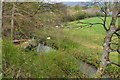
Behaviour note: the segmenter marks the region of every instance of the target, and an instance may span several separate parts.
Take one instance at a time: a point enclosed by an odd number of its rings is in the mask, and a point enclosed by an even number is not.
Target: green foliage
[[[104,14],[100,13],[102,12],[98,12],[96,11],[100,10],[99,6],[95,5],[93,7],[83,6],[82,7],[78,5],[76,5],[72,7],[68,7],[67,14],[68,14],[67,17],[67,21],[71,21],[83,19],[85,18],[96,17],[98,16],[99,18],[99,16],[104,17]]]
[[[73,9],[70,8],[70,9],[69,8],[67,13],[68,15],[67,15],[67,21],[74,21],[74,20],[80,20],[81,19],[87,18],[87,16],[89,15],[82,11],[81,7],[80,8],[76,8],[76,7],[78,7],[78,6],[74,6]],[[75,8],[75,9],[74,9]]]
[[[66,6],[62,4],[55,4],[41,3],[43,2],[38,3],[34,2],[36,3],[4,3],[5,6],[3,6],[3,18],[4,16],[3,23],[3,35],[6,36],[10,36],[11,32],[11,16],[12,16],[11,12],[13,9],[13,4],[15,5],[15,9],[14,12],[16,12],[12,15],[14,15],[14,21],[13,28],[14,26],[13,30],[14,34],[13,34],[14,39],[32,38],[35,36],[34,34],[37,29],[41,29],[41,27],[50,27],[61,24],[62,23],[65,21],[66,11]],[[7,16],[9,17],[6,17]]]
[[[40,28],[42,29],[35,32],[37,33],[35,34],[37,37],[37,39],[42,40],[42,42],[49,46],[50,46],[56,49],[63,50],[67,50],[75,48],[79,47],[78,46],[75,42],[73,42],[70,40],[62,29],[51,27],[42,27],[44,28]],[[48,37],[52,38],[48,40],[47,37]]]
[[[120,73],[119,72],[120,68],[115,66],[109,66],[106,68],[106,72],[108,72],[109,76],[111,76],[113,78],[120,78]]]
[[[82,9],[78,4],[72,7],[71,8],[77,11],[83,10]]]
[[[78,20],[82,19],[87,18],[88,15],[84,12],[80,11],[77,12],[72,16],[76,19],[74,20]]]
[[[79,5],[75,5],[75,6],[71,8],[71,7],[66,8],[66,6],[61,3],[52,4],[39,2],[35,3],[3,3],[3,34],[4,36],[8,36],[12,33],[11,20],[12,18],[14,22],[13,29],[14,40],[15,39],[22,39],[35,38],[35,40],[41,40],[43,44],[53,48],[57,50],[46,53],[38,53],[33,50],[28,50],[26,51],[17,45],[13,44],[10,39],[6,38],[3,38],[3,49],[2,47],[3,58],[2,62],[3,66],[2,65],[3,71],[3,77],[8,78],[29,78],[27,77],[34,78],[83,78],[84,76],[79,70],[80,65],[80,61],[84,61],[97,67],[100,65],[100,62],[102,54],[101,54],[103,50],[102,47],[105,32],[102,26],[100,25],[94,25],[90,28],[84,27],[86,25],[84,24],[79,23],[79,21],[73,21],[73,20],[85,19],[83,20],[79,20],[82,22],[98,23],[98,22],[102,23],[102,19],[96,18],[96,16],[103,16],[103,14],[97,13],[96,15],[95,11],[99,9],[99,6],[95,5],[93,7],[95,8],[92,8],[88,6],[84,6],[85,10],[81,10],[83,9]],[[112,65],[107,67],[106,71],[110,74],[112,78],[118,78],[120,75],[118,70],[119,68],[115,66]],[[119,62],[116,59],[117,55],[119,58],[119,55],[114,53],[110,56],[110,60],[114,62]],[[71,27],[69,28],[54,28],[54,26],[62,24],[67,21],[72,21],[74,22],[71,22],[65,23],[65,27]],[[111,19],[111,17],[107,17],[107,27],[109,27]],[[85,9],[89,9],[88,8],[94,11],[94,13],[91,11],[89,12]],[[13,10],[15,12],[13,18],[12,16],[11,18]],[[13,9],[13,5],[15,5],[15,9]],[[52,39],[47,39],[47,37],[49,37]],[[114,46],[110,46],[115,48],[117,48]],[[92,17],[93,18],[88,18],[88,17]],[[103,20],[103,17],[99,17],[102,18]],[[113,41],[116,42],[116,40]],[[1,73],[0,76],[1,78]]]
[[[31,77],[32,78],[62,78],[67,77],[72,78],[72,77],[76,78],[80,77],[80,75],[82,76],[82,74],[80,74],[79,68],[79,62],[76,58],[72,57],[66,52],[61,52],[61,51],[45,53],[42,54],[29,51],[30,52],[24,52],[20,51],[23,50],[17,47],[9,40],[4,39],[3,46],[3,69],[4,73],[3,74],[3,78],[11,78],[15,77],[16,78],[20,77],[25,78]]]
[[[13,45],[10,40],[10,39],[5,40],[4,38],[3,42],[4,40],[3,45],[3,61],[2,59],[3,63],[3,70],[5,74],[5,75],[9,75],[10,77],[13,76],[14,76],[15,72],[15,70],[21,66],[24,61],[24,58],[23,60],[21,53],[20,55],[20,50],[14,46]],[[17,69],[16,73],[18,71]]]
[[[82,20],[78,20],[66,23],[65,25],[70,28],[67,28],[63,31],[67,31],[65,32],[69,33],[70,39],[71,40],[76,43],[79,44],[79,47],[76,49],[72,51],[70,51],[70,54],[78,59],[85,61],[92,64],[93,65],[97,67],[99,67],[101,58],[102,56],[102,52],[103,48],[102,48],[105,32],[104,28],[100,25],[94,25],[91,27],[85,27],[85,24],[78,23],[80,22],[78,21],[82,22],[97,23],[97,22],[102,23],[102,20],[97,17],[93,17],[93,18],[84,19]],[[114,65],[112,65],[108,67],[110,67],[110,68],[106,70],[107,74],[108,74],[113,78],[118,78],[120,74],[119,73],[118,71],[119,69],[120,68]],[[120,56],[117,52],[114,52],[110,54],[110,61],[117,63],[119,62],[118,59]],[[112,40],[113,43],[120,43],[117,41],[119,41],[115,35]],[[108,28],[111,20],[111,17],[107,17],[107,23],[106,25]],[[112,45],[111,47],[116,49],[117,46],[113,45],[115,46]],[[118,25],[118,21],[117,19],[116,26]],[[83,28],[78,28],[82,26],[83,26]],[[105,17],[101,17],[102,19]]]

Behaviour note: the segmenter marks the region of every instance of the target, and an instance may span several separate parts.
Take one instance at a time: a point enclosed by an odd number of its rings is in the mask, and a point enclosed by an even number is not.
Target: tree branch
[[[117,32],[120,31],[120,27],[119,27],[115,30],[117,31],[114,33],[117,37],[118,35],[119,40],[120,38],[120,34],[118,33]]]
[[[120,34],[119,34],[115,32],[114,34],[116,34],[119,38],[120,36]]]
[[[120,30],[120,25],[116,30],[116,32]]]
[[[108,31],[108,30],[105,24],[106,23],[106,19],[104,22],[105,23],[92,23],[82,22],[78,21],[77,23],[79,23],[91,25],[90,28],[92,25],[96,25],[99,24],[103,26],[106,31]]]
[[[106,14],[104,19],[100,18],[102,17],[97,17],[103,21],[103,25],[105,30],[108,31],[107,27],[106,26],[106,22],[107,14]],[[107,22],[107,24],[108,24],[108,23]]]
[[[108,30],[106,26],[106,22],[107,14],[105,11],[105,17],[104,18],[103,25],[105,30],[108,31]]]
[[[108,52],[114,52],[118,50],[119,49],[109,49]]]
[[[91,25],[95,25],[99,24],[103,25],[105,24],[99,23],[94,23],[82,22],[78,21],[77,23],[79,23]]]
[[[118,50],[117,51],[120,55],[120,51]]]
[[[110,52],[116,52],[117,51],[119,55],[120,53],[119,49],[111,49],[107,51]]]
[[[119,45],[120,44],[116,43],[109,42],[109,44]]]
[[[104,19],[100,17],[97,18],[102,19],[100,20],[104,21]]]
[[[107,64],[113,64],[119,67],[120,67],[120,65],[116,63],[112,62],[109,62],[108,60]]]

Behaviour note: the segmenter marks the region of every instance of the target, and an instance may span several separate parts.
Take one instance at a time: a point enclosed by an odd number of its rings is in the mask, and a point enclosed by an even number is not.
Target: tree
[[[4,35],[8,35],[10,34],[12,40],[15,39],[15,35],[17,32],[18,36],[20,36],[22,39],[25,34],[26,36],[25,31],[28,33],[31,33],[30,28],[34,30],[31,31],[34,31],[35,26],[32,25],[34,25],[32,21],[33,19],[32,17],[32,20],[30,16],[34,15],[33,14],[31,10],[28,11],[28,10],[30,7],[33,11],[34,13],[37,8],[35,8],[35,10],[32,5],[34,5],[34,3],[29,4],[32,6],[31,8],[28,4],[28,3],[23,4],[21,3],[17,3],[11,2],[13,3],[3,3],[3,33]],[[26,8],[23,8],[24,7]],[[30,24],[27,24],[28,23]]]
[[[1,35],[2,29],[2,1],[0,1],[0,59],[2,59],[2,33]],[[2,60],[0,60],[0,70],[2,71]],[[2,77],[2,72],[0,74],[0,80]]]
[[[12,16],[11,21],[11,38],[13,41],[13,35],[14,23],[14,18],[15,8],[15,4],[13,3],[12,11],[11,18]]]
[[[107,66],[111,64],[113,64],[119,67],[120,67],[120,65],[116,63],[110,61],[109,57],[110,53],[115,51],[119,53],[120,55],[120,48],[119,50],[120,43],[119,45],[120,35],[120,31],[119,33],[120,29],[120,25],[116,25],[116,23],[119,13],[120,15],[119,2],[110,3],[106,2],[103,4],[102,2],[102,6],[100,2],[96,2],[99,4],[100,4],[101,10],[104,14],[104,19],[100,17],[97,18],[99,18],[104,22],[102,23],[97,22],[99,23],[92,23],[78,22],[84,24],[88,24],[90,26],[98,24],[101,24],[104,28],[106,32],[106,36],[105,34],[103,49],[102,56],[100,65],[96,73],[93,77],[100,78],[102,77],[103,73],[104,73]],[[106,26],[108,13],[107,12],[109,8],[112,12],[111,18],[112,18],[109,26]],[[114,35],[116,35],[118,39],[118,43],[113,43],[112,41],[112,37],[113,39]],[[112,49],[111,46],[113,44],[119,46],[115,49]]]
[[[71,8],[75,10],[77,11],[81,10],[81,8],[77,3],[76,5]]]
[[[95,76],[97,77],[101,77],[104,72],[106,68],[109,64],[116,64],[112,62],[110,62],[109,57],[110,52],[117,51],[119,53],[120,53],[119,50],[120,49],[111,49],[110,45],[114,43],[111,42],[111,40],[114,34],[116,34],[120,40],[120,34],[116,33],[120,30],[120,26],[117,27],[116,25],[116,21],[119,13],[120,13],[118,9],[119,7],[118,6],[118,2],[114,2],[113,6],[111,7],[113,7],[112,12],[113,12],[111,16],[112,18],[111,22],[109,27],[107,28],[105,24],[106,22],[106,17],[105,15],[104,24],[104,28],[106,31],[106,35],[104,41],[103,51],[102,56],[100,67],[99,67],[97,72]],[[106,16],[106,7],[105,10],[103,10],[105,13]]]
[[[66,6],[60,3],[58,4],[52,4],[40,2],[26,3],[14,3],[16,2],[12,3],[13,2],[9,3],[8,3],[4,2],[3,11],[3,34],[11,37],[12,41],[14,39],[31,38],[34,36],[35,30],[37,30],[41,28],[42,27],[50,27],[63,23],[61,22],[65,22],[65,19],[64,19],[66,15],[65,12],[66,14]],[[50,24],[52,25],[49,25]]]
[[[1,34],[2,30],[2,1],[0,1],[0,39],[2,36]]]

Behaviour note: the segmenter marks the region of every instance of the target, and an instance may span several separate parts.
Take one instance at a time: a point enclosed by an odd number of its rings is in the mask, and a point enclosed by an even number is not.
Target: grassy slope
[[[48,77],[57,78],[62,77],[77,78],[82,77],[83,79],[84,75],[79,71],[79,57],[87,58],[88,61],[92,63],[97,63],[95,62],[101,59],[102,47],[104,37],[105,33],[104,29],[98,25],[94,26],[90,28],[83,28],[79,29],[73,28],[72,27],[76,27],[76,25],[82,25],[80,24],[76,24],[76,20],[75,22],[72,22],[68,23],[71,28],[67,28],[63,29],[66,33],[67,34],[63,36],[65,37],[69,37],[71,40],[79,45],[79,47],[75,47],[72,42],[66,39],[64,42],[62,39],[63,35],[55,29],[55,31],[58,33],[54,33],[56,38],[57,36],[59,41],[60,40],[60,42],[58,41],[55,41],[61,44],[61,43],[68,46],[67,50],[65,51],[50,52],[51,53],[41,55],[41,54],[38,53],[36,56],[36,53],[31,51],[27,52],[24,52],[19,49],[19,47],[17,48],[7,39],[2,39],[4,40],[3,47],[3,64],[7,64],[7,66],[4,65],[3,68],[5,71],[5,73],[7,73],[5,77],[9,77],[10,78],[15,75],[14,74],[18,73],[18,74],[24,77],[26,77],[30,74],[31,76],[29,77],[50,78]],[[98,22],[99,19],[95,18],[88,18],[90,19],[81,20],[83,21]],[[118,62],[116,58],[117,54],[111,54],[113,55],[111,58],[113,61]],[[11,69],[12,67],[13,69],[13,70]],[[21,74],[19,74],[20,71]],[[58,35],[59,34],[61,35]]]
[[[67,36],[68,34],[73,42],[77,42],[80,46],[79,45],[79,50],[84,52],[88,55],[99,60],[101,59],[102,49],[102,47],[105,35],[105,31],[103,27],[100,25],[95,25],[89,28],[75,28],[78,27],[82,26],[85,24],[77,23],[79,21],[72,21],[74,22],[69,22],[65,25],[67,25],[67,27],[72,27],[70,28],[63,29],[65,30],[66,33],[67,31]],[[87,18],[89,19],[79,20],[82,22],[96,23],[100,22],[101,24],[102,20],[96,17],[93,18]],[[110,56],[110,60],[114,62],[118,63],[118,54],[114,53],[111,53]],[[109,16],[107,19],[107,25],[106,23],[107,27],[110,23],[111,18]]]
[[[82,77],[82,73],[80,73],[79,68],[79,61],[75,58],[74,57],[69,55],[70,54],[66,54],[66,52],[56,51],[58,52],[49,52],[48,54],[44,53],[40,54],[41,53],[36,54],[36,52],[31,51],[25,52],[21,52],[21,48],[17,46],[14,46],[12,42],[11,44],[11,41],[7,39],[2,39],[4,40],[3,47],[3,59],[2,61],[4,65],[3,64],[4,76],[2,77],[7,78],[12,78],[13,76],[17,77],[17,75],[26,78],[27,78],[29,74],[31,76],[29,77],[36,78],[60,78],[64,77],[73,78],[71,77],[75,78],[77,77],[78,79],[81,75]],[[20,75],[19,73],[20,71]]]

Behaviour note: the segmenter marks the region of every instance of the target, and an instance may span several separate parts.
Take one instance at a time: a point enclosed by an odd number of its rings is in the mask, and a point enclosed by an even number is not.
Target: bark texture
[[[2,1],[0,1],[0,38],[2,37],[2,33],[1,35],[2,29]]]
[[[14,27],[14,18],[15,8],[15,4],[13,3],[12,13],[11,17],[12,15],[11,24],[11,38],[13,41],[13,37],[14,31],[13,33],[14,29],[13,31]]]
[[[1,35],[2,31],[2,1],[0,1],[0,71],[2,71],[2,33]],[[2,79],[2,72],[0,72],[0,79]]]
[[[115,26],[118,14],[117,6],[118,4],[119,3],[115,2],[113,8],[114,6],[112,17],[111,23],[109,28],[106,32],[106,35],[104,39],[103,51],[102,56],[100,67],[98,69],[94,77],[99,78],[101,78],[106,68],[110,62],[109,59],[109,55],[111,48],[110,49],[110,45],[109,41],[110,43],[113,36],[114,32],[115,34],[118,29],[116,26]]]

